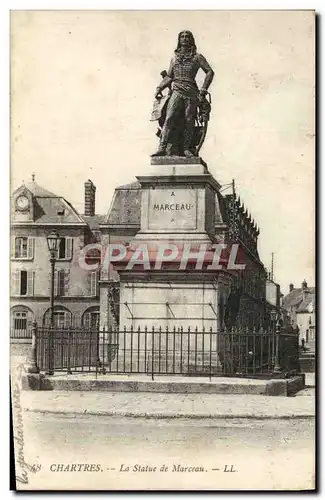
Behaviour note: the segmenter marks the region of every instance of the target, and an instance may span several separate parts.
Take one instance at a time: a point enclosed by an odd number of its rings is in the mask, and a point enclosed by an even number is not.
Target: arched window
[[[66,327],[71,326],[72,319],[72,315],[70,311],[66,308],[62,306],[54,306],[53,318],[54,326],[58,328],[62,328]],[[45,313],[43,318],[43,322],[44,326],[50,326],[51,314],[51,309],[48,309]]]
[[[14,306],[11,310],[11,333],[10,331],[11,338],[32,338],[31,326],[34,319],[34,314],[32,310],[25,306]]]
[[[89,308],[84,312],[84,313],[82,317],[82,325],[86,328],[95,329],[99,329],[99,321],[100,315],[99,306],[94,306]]]

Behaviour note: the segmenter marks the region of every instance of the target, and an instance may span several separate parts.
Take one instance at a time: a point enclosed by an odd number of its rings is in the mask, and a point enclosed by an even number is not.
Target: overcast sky
[[[159,72],[167,68],[176,45],[178,31],[188,29],[194,33],[198,50],[205,56],[215,71],[215,78],[210,88],[212,95],[212,110],[208,133],[201,154],[211,172],[222,185],[235,178],[237,192],[260,227],[259,249],[262,262],[270,268],[271,252],[275,252],[275,278],[286,292],[290,281],[299,286],[304,278],[313,286],[314,281],[314,17],[311,11],[130,11],[124,12],[102,11],[28,11],[12,13],[11,43],[12,141],[12,189],[30,180],[33,172],[37,183],[69,200],[79,211],[83,213],[84,181],[91,178],[97,187],[96,200],[96,213],[107,213],[115,186],[134,181],[135,176],[149,174],[154,167],[150,166],[149,155],[157,148],[156,125],[149,121],[154,91],[160,79]]]

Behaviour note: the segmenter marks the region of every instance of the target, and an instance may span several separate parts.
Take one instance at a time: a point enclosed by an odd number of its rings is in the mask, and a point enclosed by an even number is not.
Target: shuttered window
[[[13,272],[12,281],[12,294],[22,296],[34,296],[34,272],[25,270],[17,270]]]
[[[12,257],[18,259],[32,260],[34,257],[34,245],[35,237],[12,237],[11,254]]]
[[[92,271],[90,277],[90,295],[93,296],[97,296],[99,292],[99,288],[98,283],[99,275],[98,271]]]
[[[74,238],[68,237],[64,237],[66,238],[61,238],[59,247],[58,252],[57,259],[62,260],[70,260],[72,259],[73,239]]]
[[[72,258],[72,251],[73,239],[71,237],[67,237],[69,238],[66,238],[66,259],[71,260]]]
[[[69,294],[69,288],[70,270],[69,270],[60,269],[55,271],[54,282],[54,295],[63,297],[64,296],[68,296]]]
[[[28,271],[27,274],[27,295],[29,296],[33,296],[34,294],[34,272],[30,271]]]

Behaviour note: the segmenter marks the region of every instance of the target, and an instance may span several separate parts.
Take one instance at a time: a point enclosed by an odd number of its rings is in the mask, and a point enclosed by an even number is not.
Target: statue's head
[[[195,41],[193,34],[189,31],[187,30],[183,30],[185,31],[180,32],[178,36],[178,42],[176,50],[177,53],[181,48],[190,49],[191,49],[192,52],[196,52],[196,48]]]

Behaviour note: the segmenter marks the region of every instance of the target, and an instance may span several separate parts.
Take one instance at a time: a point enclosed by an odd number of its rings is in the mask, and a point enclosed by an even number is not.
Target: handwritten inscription
[[[24,440],[22,406],[20,401],[21,387],[21,380],[24,369],[24,365],[18,365],[16,371],[13,375],[14,382],[13,383],[13,401],[12,405],[13,411],[13,426],[15,445],[16,473],[16,481],[27,485],[29,481],[28,476],[28,472],[36,473],[41,470],[41,464],[30,464],[25,461],[24,452],[24,448],[25,444]]]

